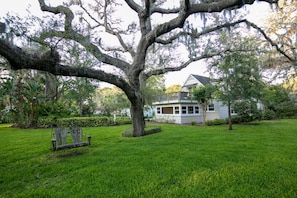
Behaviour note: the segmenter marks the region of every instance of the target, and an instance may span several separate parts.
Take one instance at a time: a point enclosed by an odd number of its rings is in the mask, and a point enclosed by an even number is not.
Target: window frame
[[[187,106],[187,109],[188,113],[186,114],[194,114],[194,106],[189,106],[191,105]]]
[[[174,106],[174,114],[180,114],[180,107],[178,106]]]
[[[214,112],[215,110],[215,105],[213,104],[208,104],[207,107],[207,112]],[[211,105],[211,109],[210,107]]]

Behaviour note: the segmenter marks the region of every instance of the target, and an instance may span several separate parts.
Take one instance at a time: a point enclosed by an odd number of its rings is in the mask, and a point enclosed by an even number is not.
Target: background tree
[[[206,116],[207,107],[212,100],[215,96],[216,87],[210,84],[206,84],[205,86],[200,86],[193,89],[192,90],[192,94],[195,101],[196,99],[199,105],[200,103],[200,105],[202,109],[202,118],[203,124],[205,124]]]
[[[43,91],[41,90],[44,88],[40,82],[36,81],[31,78],[30,80],[27,80],[26,85],[24,88],[25,93],[24,94],[26,102],[27,110],[25,111],[29,112],[29,114],[27,123],[26,127],[34,127],[37,121],[37,117],[35,111],[40,102],[45,101],[45,96]]]
[[[94,112],[94,108],[95,108],[92,101],[92,97],[95,93],[95,92],[97,85],[96,81],[94,80],[83,77],[82,78],[76,77],[72,77],[71,79],[67,80],[65,85],[64,88],[64,97],[66,97],[69,101],[74,100],[76,105],[80,108],[78,108],[79,112],[79,116],[83,117],[83,109],[87,110],[88,108],[90,112]],[[67,60],[72,66],[83,69],[84,68],[91,68],[94,66],[91,57],[89,57],[89,54],[85,53],[76,43],[72,43],[72,48],[69,49],[69,53],[64,55],[65,60]],[[71,46],[71,42],[69,45]],[[88,114],[90,113],[89,111]]]
[[[1,115],[0,117],[2,122],[10,122],[12,121],[9,115],[11,109],[12,110],[14,106],[13,100],[14,96],[14,92],[13,87],[14,89],[14,83],[13,79],[12,79],[5,75],[6,76],[1,77],[0,80],[0,96],[1,94],[0,101],[1,108],[0,115]]]
[[[168,94],[172,93],[176,93],[180,91],[181,91],[181,85],[179,84],[172,84],[174,85],[170,85],[170,86],[166,88],[165,93]]]
[[[225,47],[234,52],[226,53],[213,60],[210,68],[215,76],[216,80],[216,86],[219,87],[219,97],[228,107],[228,121],[229,125],[228,129],[232,131],[231,109],[234,105],[237,100],[256,100],[260,98],[260,92],[262,85],[258,59],[257,51],[253,44],[251,43],[249,39],[245,39],[241,40],[241,38],[237,33],[237,39],[231,43],[231,41],[225,39],[226,33],[222,33],[222,38],[225,44],[224,47]],[[234,48],[237,44],[239,46]],[[232,35],[230,32],[230,36]]]
[[[97,99],[97,103],[100,108],[101,106],[102,112],[102,114],[105,115],[109,116],[113,114],[120,114],[121,110],[126,109],[124,108],[129,108],[129,102],[123,91],[116,87],[108,88],[110,87],[106,87],[96,91]]]
[[[280,85],[265,85],[262,91],[261,101],[265,107],[266,109],[271,110],[275,112],[278,105],[281,103],[290,101],[289,94],[288,90],[283,87]]]
[[[65,84],[64,92],[65,90],[64,97],[62,98],[69,100],[70,102],[70,107],[71,105],[71,101],[75,101],[75,105],[79,108],[75,108],[73,109],[78,109],[79,115],[81,118],[83,115],[83,110],[84,106],[88,105],[92,108],[91,111],[94,112],[94,108],[95,108],[92,101],[92,98],[95,93],[96,87],[92,82],[93,81],[87,78],[74,78],[69,80],[68,80],[66,86]]]
[[[268,36],[272,39],[274,43],[277,47],[276,50],[284,53],[281,54],[277,53],[273,53],[267,57],[268,65],[271,67],[276,67],[282,71],[286,71],[290,74],[295,76],[297,67],[297,53],[296,48],[297,42],[296,38],[297,32],[297,10],[296,12],[297,2],[295,1],[279,1],[279,9],[272,15],[268,18],[267,23],[265,30]],[[290,77],[290,75],[287,76]]]
[[[240,23],[246,23],[246,20],[222,22],[212,20],[211,13],[225,13],[225,10],[236,10],[247,4],[251,4],[255,1],[233,1],[229,0],[213,1],[193,1],[189,0],[175,1],[151,1],[147,0],[141,1],[126,0],[120,3],[116,0],[85,2],[79,0],[67,2],[60,6],[52,6],[43,0],[38,0],[41,10],[47,13],[51,20],[44,20],[34,17],[35,22],[26,19],[22,22],[15,17],[7,19],[10,23],[10,30],[17,35],[24,36],[51,48],[48,53],[42,54],[30,55],[6,40],[0,38],[0,54],[6,58],[13,69],[36,69],[46,71],[56,75],[74,76],[92,78],[113,84],[123,90],[130,102],[134,136],[144,136],[144,118],[143,111],[144,101],[143,86],[151,76],[163,74],[172,71],[178,71],[186,67],[193,62],[216,55],[221,52],[212,53],[209,48],[204,36],[209,36],[218,30],[232,27]],[[62,54],[68,52],[69,47],[68,40],[78,42],[81,47],[98,61],[98,68],[78,68],[63,59]],[[209,17],[207,26],[198,22],[194,16],[202,16],[205,23]],[[177,49],[185,49],[186,55],[179,56]],[[150,61],[157,59],[151,57],[157,57],[158,62],[154,62],[153,67]],[[277,0],[262,0],[274,4]],[[105,70],[102,66],[109,66],[109,71]],[[118,13],[125,12],[124,16]]]
[[[296,117],[297,107],[295,102],[294,101],[294,97],[290,97],[291,95],[290,89],[285,88],[283,85],[271,85],[269,86],[265,86],[262,94],[261,101],[265,107],[264,113],[266,113],[265,111],[267,111],[274,115],[274,118],[278,117],[279,118],[292,118]],[[292,96],[294,95],[293,93]]]
[[[165,80],[163,75],[158,75],[160,76],[154,76],[150,77],[144,85],[143,90],[144,97],[145,103],[145,105],[150,106],[151,106],[153,101],[155,100],[156,96],[165,94],[164,93],[165,87]]]
[[[3,79],[2,84],[3,85],[2,90],[4,90],[3,95],[4,100],[6,100],[4,105],[6,108],[7,116],[11,118],[8,120],[16,126],[21,127],[34,127],[37,120],[37,116],[35,112],[36,106],[37,108],[40,103],[44,102],[44,95],[43,86],[40,82],[40,80],[36,72],[16,71],[12,71],[7,73],[7,77]]]

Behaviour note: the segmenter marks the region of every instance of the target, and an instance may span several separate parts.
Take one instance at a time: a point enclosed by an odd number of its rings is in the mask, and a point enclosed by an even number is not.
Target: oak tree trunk
[[[133,136],[136,137],[144,136],[145,134],[144,132],[145,124],[143,110],[143,100],[141,96],[137,96],[139,97],[135,97],[134,99],[130,101],[131,103],[131,110],[130,108],[132,122],[133,128]]]

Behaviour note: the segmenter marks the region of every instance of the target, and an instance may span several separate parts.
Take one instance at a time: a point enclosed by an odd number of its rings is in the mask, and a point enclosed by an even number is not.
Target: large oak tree
[[[36,53],[29,53],[2,37],[0,41],[0,54],[8,60],[12,69],[35,69],[49,72],[55,75],[74,76],[92,78],[113,84],[123,90],[130,101],[134,136],[144,136],[144,121],[143,110],[144,102],[143,86],[149,77],[172,71],[178,71],[186,67],[191,63],[212,56],[220,52],[211,52],[207,47],[207,43],[203,39],[205,35],[210,35],[215,31],[225,27],[229,28],[243,22],[247,23],[246,20],[235,21],[231,20],[227,23],[215,23],[207,27],[202,24],[196,16],[202,17],[205,21],[213,13],[219,14],[227,11],[240,9],[246,4],[253,4],[256,0],[183,0],[177,1],[167,0],[124,0],[118,1],[114,0],[90,1],[72,0],[57,6],[52,6],[44,0],[38,0],[42,11],[52,19],[43,21],[34,18],[35,22],[31,29],[29,27],[19,28],[17,35],[28,37],[32,40],[51,47],[50,52],[43,55]],[[70,42],[75,42],[98,61],[98,66],[91,68],[77,68],[63,60],[63,54],[67,52],[67,47]],[[182,50],[188,53],[180,57],[176,52]],[[259,0],[275,4],[278,0]],[[108,65],[113,69],[105,69]]]

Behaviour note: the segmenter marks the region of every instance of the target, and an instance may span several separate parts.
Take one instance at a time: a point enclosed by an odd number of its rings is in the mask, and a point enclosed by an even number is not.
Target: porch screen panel
[[[173,114],[173,107],[163,107],[162,110],[162,114]]]

